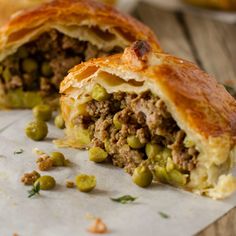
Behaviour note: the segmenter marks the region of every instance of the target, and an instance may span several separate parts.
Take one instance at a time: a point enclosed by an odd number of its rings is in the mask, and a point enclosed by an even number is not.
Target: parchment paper
[[[150,188],[142,189],[133,184],[129,175],[125,173],[120,169],[107,164],[95,164],[87,160],[87,152],[70,149],[60,149],[73,164],[71,167],[60,167],[40,174],[49,174],[55,177],[58,184],[53,191],[41,191],[40,195],[32,198],[27,198],[27,192],[30,188],[21,184],[20,179],[23,173],[36,169],[35,156],[31,150],[36,147],[46,152],[50,152],[57,149],[50,141],[62,136],[62,131],[49,124],[49,134],[47,140],[40,142],[35,142],[28,139],[24,133],[25,124],[32,119],[31,111],[18,111],[16,112],[0,112],[0,229],[0,236],[12,236],[14,232],[21,236],[75,236],[92,235],[86,231],[91,223],[86,217],[87,213],[102,218],[109,229],[109,235],[126,236],[178,235],[193,235],[224,214],[236,204],[236,195],[224,201],[215,201],[205,197],[198,196],[166,186],[153,184]],[[66,179],[72,179],[79,173],[94,174],[97,178],[97,187],[92,193],[82,193],[75,189],[69,189],[65,187]],[[139,198],[133,203],[124,205],[111,201],[109,197],[117,197],[128,194]],[[158,212],[163,212],[169,215],[168,219],[162,218]],[[22,154],[14,155],[14,151],[24,149]]]

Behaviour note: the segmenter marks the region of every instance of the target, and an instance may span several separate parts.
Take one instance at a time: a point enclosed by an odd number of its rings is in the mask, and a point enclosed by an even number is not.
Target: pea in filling
[[[115,48],[110,51],[106,51],[100,50],[95,46],[86,41],[82,41],[67,36],[55,30],[51,30],[50,32],[44,33],[35,40],[28,43],[20,47],[17,52],[0,62],[0,84],[8,98],[9,106],[18,108],[23,107],[30,108],[41,102],[48,97],[57,96],[60,83],[70,68],[81,62],[94,57],[109,55],[122,50],[119,48]]]
[[[107,157],[111,160],[113,164],[125,169],[128,173],[134,176],[139,169],[150,176],[146,170],[148,168],[152,173],[154,178],[162,182],[173,184],[179,186],[183,186],[188,183],[190,171],[196,167],[197,163],[198,152],[193,142],[187,139],[185,132],[179,128],[175,121],[169,113],[165,104],[159,97],[154,95],[149,90],[140,94],[133,93],[119,92],[108,94],[104,88],[97,84],[95,84],[90,95],[91,100],[83,104],[75,105],[74,109],[77,109],[77,114],[72,122],[73,127],[76,127],[78,131],[77,136],[78,140],[85,144],[89,144],[89,149],[90,160],[99,162]],[[147,183],[142,183],[143,187]],[[140,169],[141,165],[145,167]]]

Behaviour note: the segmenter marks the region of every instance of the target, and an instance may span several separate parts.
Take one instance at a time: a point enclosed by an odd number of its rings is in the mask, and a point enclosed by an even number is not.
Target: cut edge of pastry
[[[206,195],[214,199],[220,199],[230,196],[236,189],[236,180],[229,171],[235,163],[235,130],[230,131],[230,125],[235,123],[236,106],[234,101],[227,93],[214,79],[209,77],[194,65],[181,59],[176,58],[163,54],[151,53],[151,47],[145,42],[140,41],[135,43],[132,47],[126,49],[123,55],[120,54],[101,59],[95,59],[79,65],[71,70],[69,74],[61,84],[61,91],[62,95],[61,100],[62,113],[66,123],[66,139],[54,142],[60,146],[67,146],[79,148],[88,148],[88,143],[79,143],[74,136],[82,130],[75,130],[71,122],[76,114],[75,110],[73,106],[75,102],[82,104],[88,99],[86,94],[90,93],[94,85],[98,84],[105,88],[109,94],[119,91],[131,93],[138,93],[149,91],[159,97],[165,104],[179,128],[185,132],[187,138],[193,142],[199,153],[196,168],[189,172],[189,182],[183,188],[199,194]],[[216,128],[212,129],[210,120],[202,120],[202,130],[197,122],[201,122],[201,120],[194,120],[194,114],[191,114],[191,104],[188,111],[177,103],[181,100],[175,100],[174,96],[176,91],[170,90],[171,86],[179,86],[178,82],[170,82],[169,87],[166,86],[166,80],[171,79],[172,70],[163,75],[163,64],[166,71],[166,65],[175,70],[175,72],[181,76],[186,76],[185,73],[189,73],[188,68],[191,72],[192,80],[196,80],[196,76],[202,77],[199,81],[200,90],[204,88],[200,86],[212,86],[212,92],[217,92],[223,102],[218,109],[226,109],[228,113],[215,115],[215,122],[220,122]],[[206,101],[210,104],[204,104],[210,113],[207,119],[211,119],[210,115],[215,114],[216,110],[211,114],[210,109],[217,109],[214,105],[214,101]],[[190,95],[187,91],[181,103],[196,99]],[[199,91],[200,96],[205,96],[204,91]],[[188,89],[190,88],[187,84],[182,84]],[[203,82],[204,77],[209,83]],[[227,120],[227,116],[232,120]]]

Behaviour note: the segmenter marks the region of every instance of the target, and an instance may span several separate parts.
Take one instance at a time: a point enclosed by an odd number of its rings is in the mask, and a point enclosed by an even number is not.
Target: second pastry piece
[[[92,0],[58,0],[51,3],[42,5],[32,10],[24,12],[12,18],[0,31],[0,107],[11,108],[30,108],[37,104],[44,102],[48,102],[57,104],[57,94],[60,82],[66,74],[69,69],[75,65],[92,57],[108,55],[121,51],[132,42],[137,39],[144,39],[149,40],[155,49],[159,51],[159,45],[153,33],[145,26],[131,17],[124,15],[111,7],[105,5]]]

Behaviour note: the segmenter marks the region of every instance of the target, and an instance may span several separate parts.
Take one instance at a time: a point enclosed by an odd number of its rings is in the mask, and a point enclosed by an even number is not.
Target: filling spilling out
[[[92,99],[82,104],[75,104],[77,112],[72,121],[72,126],[77,133],[77,140],[89,146],[89,159],[96,162],[101,162],[108,159],[116,166],[123,168],[132,176],[134,182],[143,187],[147,186],[154,180],[179,186],[184,186],[189,182],[190,172],[196,167],[199,152],[192,141],[187,138],[185,132],[179,128],[177,124],[168,111],[164,102],[157,96],[148,91],[139,94],[127,92],[116,92],[109,95],[100,84],[95,84],[90,94],[86,95]]]
[[[9,56],[0,63],[0,83],[3,88],[5,94],[8,94],[8,100],[12,107],[31,107],[39,103],[46,97],[52,97],[52,95],[56,96],[59,88],[60,83],[70,68],[93,57],[98,57],[113,54],[122,50],[119,48],[115,48],[110,51],[99,50],[97,47],[86,41],[82,41],[67,36],[56,30],[51,30],[51,31],[44,33],[35,40],[25,44],[18,49],[17,52]]]

